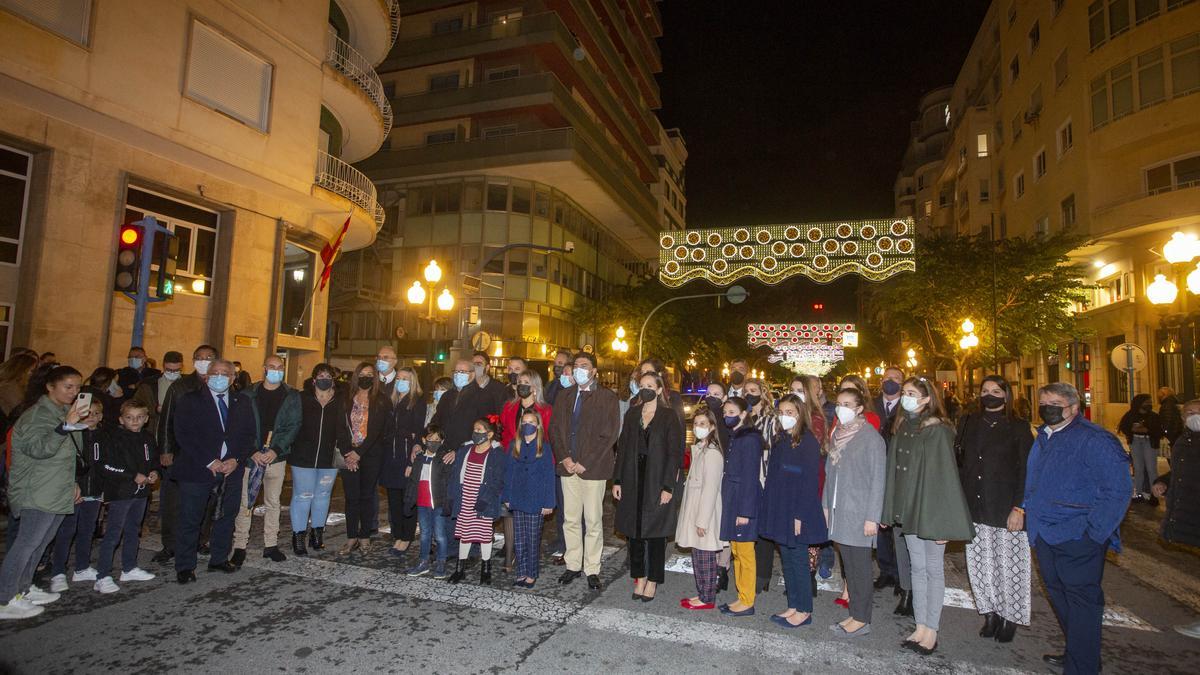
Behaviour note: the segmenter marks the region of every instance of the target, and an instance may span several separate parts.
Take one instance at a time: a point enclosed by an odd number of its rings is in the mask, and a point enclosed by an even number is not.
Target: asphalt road
[[[247,565],[234,575],[199,573],[199,583],[179,586],[171,569],[148,562],[158,545],[156,515],[151,515],[143,542],[142,566],[161,575],[150,582],[124,584],[120,593],[100,596],[87,584],[76,584],[36,619],[0,624],[0,671],[35,674],[121,672],[133,673],[368,672],[479,673],[483,672],[658,673],[698,672],[913,673],[1004,673],[1047,672],[1040,655],[1061,649],[1061,636],[1040,587],[1035,589],[1032,625],[1007,646],[976,636],[981,620],[971,607],[961,547],[947,558],[948,593],[938,653],[924,658],[897,647],[912,625],[892,615],[893,596],[876,593],[873,635],[849,642],[835,640],[827,627],[846,615],[833,601],[840,584],[837,576],[823,582],[811,627],[786,631],[766,618],[785,606],[776,564],[776,587],[760,597],[757,616],[734,619],[712,612],[689,612],[679,607],[677,599],[695,594],[690,574],[671,571],[653,603],[634,602],[630,597],[626,553],[621,539],[607,535],[600,593],[589,591],[582,579],[566,587],[555,583],[562,568],[545,565],[535,590],[512,589],[512,575],[498,571],[491,587],[478,585],[478,562],[471,565],[467,582],[456,586],[426,577],[409,579],[402,572],[412,561],[387,555],[390,538],[383,534],[370,552],[339,558],[334,552],[344,539],[341,524],[329,527],[326,552],[277,564],[261,558],[261,518],[256,518]],[[1155,536],[1155,509],[1137,504],[1123,527],[1127,553],[1110,557],[1104,583],[1110,611],[1103,638],[1107,673],[1195,673],[1200,659],[1200,642],[1175,633],[1171,626],[1200,619],[1200,552],[1164,546]]]

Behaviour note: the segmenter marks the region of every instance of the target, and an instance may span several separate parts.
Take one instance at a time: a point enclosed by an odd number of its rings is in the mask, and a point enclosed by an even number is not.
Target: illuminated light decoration
[[[857,345],[858,334],[854,323],[823,322],[806,324],[747,324],[748,345],[752,347],[766,346],[778,349],[783,345],[789,345],[801,343],[838,345],[844,347]],[[846,337],[852,333],[854,344],[847,344]]]
[[[1146,292],[1147,297],[1152,304],[1159,305],[1170,304],[1175,301],[1178,293],[1178,289],[1175,284],[1167,280],[1164,274],[1157,274],[1154,281],[1147,287]]]

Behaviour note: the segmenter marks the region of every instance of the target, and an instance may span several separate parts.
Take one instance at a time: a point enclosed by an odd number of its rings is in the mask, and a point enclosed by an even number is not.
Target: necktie
[[[229,409],[225,399],[225,394],[217,394],[218,402],[218,408],[221,420],[222,428],[226,427]]]
[[[580,411],[581,403],[583,396],[583,390],[577,392],[577,396],[574,407],[573,411],[573,415],[578,418]]]

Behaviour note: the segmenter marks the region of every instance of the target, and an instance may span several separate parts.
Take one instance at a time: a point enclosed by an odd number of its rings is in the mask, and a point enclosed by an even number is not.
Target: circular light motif
[[[737,247],[733,244],[726,244],[722,249],[722,255],[726,257],[732,257],[736,255]]]
[[[847,240],[842,245],[842,252],[846,255],[852,256],[856,254],[858,250],[858,244],[852,240]]]
[[[907,233],[907,224],[903,221],[896,220],[892,223],[891,227],[891,231],[894,236],[901,236]]]
[[[852,232],[851,226],[847,223],[843,223],[838,226],[836,231],[838,237],[845,238],[851,236]]]
[[[687,234],[687,243],[691,245],[698,245],[701,240],[701,236],[699,232],[693,231]]]
[[[748,259],[752,258],[754,254],[754,250],[752,246],[746,246],[741,247],[740,252],[740,256],[744,259]]]
[[[708,245],[712,247],[716,247],[720,245],[722,241],[722,236],[718,233],[714,232],[709,234],[708,239]]]
[[[702,262],[705,258],[705,253],[704,249],[697,248],[691,251],[691,256],[692,260],[696,262]]]
[[[765,244],[769,243],[772,237],[770,232],[764,229],[765,230],[759,230],[756,235],[756,239],[759,244]]]
[[[794,226],[789,226],[784,230],[784,235],[786,239],[793,241],[800,237],[800,231],[798,227]]]
[[[838,243],[831,239],[825,241],[823,245],[823,249],[825,253],[830,254],[836,253],[839,247]]]
[[[809,241],[814,242],[818,241],[822,235],[822,231],[817,227],[813,227],[808,230],[807,237]]]
[[[877,247],[880,251],[887,252],[891,250],[893,246],[893,242],[891,238],[887,237],[881,237],[877,243]]]
[[[735,231],[734,236],[736,242],[743,243],[749,240],[750,235],[747,229],[742,228]]]
[[[763,259],[761,263],[763,268],[764,269],[769,271],[774,270],[777,265],[775,258],[768,256]]]
[[[806,250],[804,245],[799,243],[791,245],[791,255],[794,257],[799,258],[804,256]]]
[[[660,244],[663,249],[669,249],[673,247],[675,243],[675,241],[673,237],[669,235],[663,235],[660,240]]]
[[[722,273],[726,271],[728,267],[727,262],[723,259],[717,259],[712,263],[712,267],[714,271],[718,273]]]
[[[667,273],[672,275],[678,273],[680,267],[677,262],[672,260],[666,263],[665,270]]]
[[[902,239],[897,242],[897,250],[902,253],[910,253],[913,249],[913,243],[911,239]]]
[[[771,251],[776,255],[784,255],[787,251],[788,247],[784,242],[780,241],[776,241],[772,246]]]
[[[878,267],[882,264],[883,260],[882,256],[878,252],[874,252],[869,254],[866,258],[866,262],[869,267]]]
[[[818,269],[823,269],[827,267],[829,263],[828,257],[824,255],[816,255],[813,260],[813,265]]]
[[[860,236],[864,239],[871,239],[875,237],[877,233],[874,226],[869,224],[864,224],[860,231]]]
[[[688,253],[687,248],[683,246],[680,246],[675,249],[674,253],[676,258],[682,260],[687,258]]]

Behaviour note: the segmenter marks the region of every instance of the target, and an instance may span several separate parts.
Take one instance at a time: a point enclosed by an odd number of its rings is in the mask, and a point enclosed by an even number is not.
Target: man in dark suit
[[[895,587],[897,594],[902,594],[902,605],[908,597],[903,595],[904,587],[910,584],[909,580],[901,578],[897,557],[902,554],[907,561],[907,551],[903,539],[897,538],[889,527],[887,532],[877,538],[877,548],[876,553],[880,574],[875,583],[877,590],[890,586]],[[896,416],[900,411],[901,386],[905,378],[905,372],[896,366],[890,366],[885,369],[881,383],[881,393],[872,402],[881,423],[880,431],[885,443],[889,443]],[[906,562],[902,567],[908,567]]]
[[[216,360],[207,368],[206,388],[189,392],[180,397],[173,412],[175,433],[179,451],[173,470],[173,477],[178,482],[180,499],[175,565],[178,581],[184,583],[195,580],[194,572],[201,529],[211,494],[215,487],[218,495],[217,514],[213,520],[209,571],[235,572],[237,567],[228,561],[232,546],[232,536],[241,496],[242,462],[256,450],[257,420],[252,401],[245,395],[231,390],[235,371],[233,364],[225,360]]]
[[[548,404],[553,406],[558,392],[572,385],[571,378],[570,365],[573,353],[565,349],[559,349],[554,358],[554,363],[550,374],[551,378],[544,388],[543,397]],[[568,382],[564,384],[564,373]]]
[[[500,404],[494,396],[489,394],[486,388],[482,388],[475,383],[474,378],[476,372],[471,361],[460,359],[455,363],[452,378],[455,387],[442,395],[431,423],[440,427],[444,432],[444,446],[455,450],[471,438],[474,421],[489,415],[498,415],[500,411]],[[503,390],[504,386],[493,382]]]
[[[147,375],[137,387],[132,398],[145,405],[149,413],[149,419],[145,429],[158,437],[158,428],[162,407],[165,402],[167,393],[171,385],[182,377],[183,357],[179,351],[167,351],[163,358],[163,369],[161,373]]]
[[[477,351],[472,354],[471,361],[473,372],[473,380],[472,385],[481,390],[494,403],[495,415],[499,413],[509,396],[509,389],[507,385],[490,377],[488,372],[489,358],[485,351]]]

